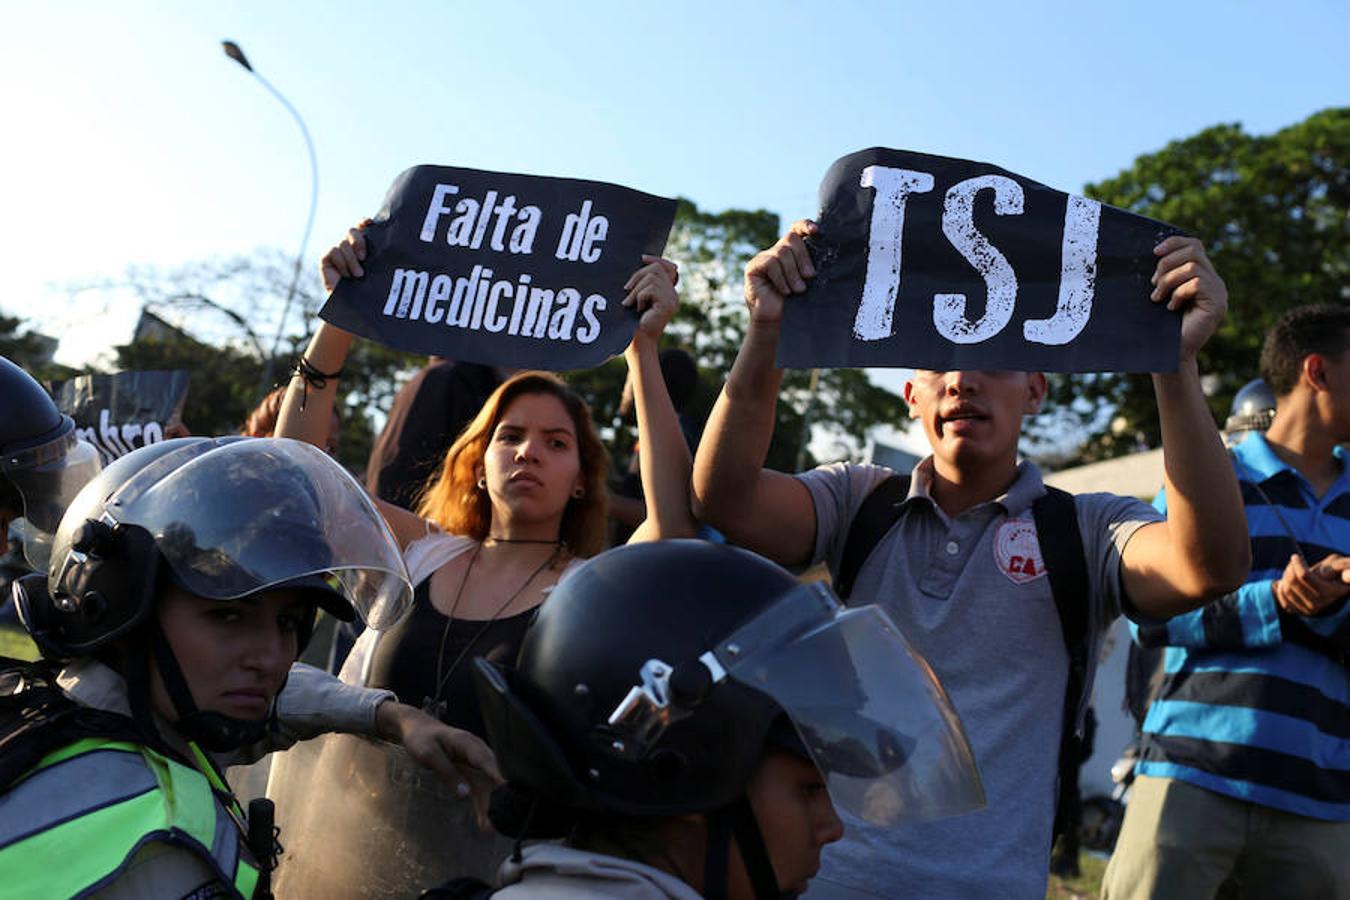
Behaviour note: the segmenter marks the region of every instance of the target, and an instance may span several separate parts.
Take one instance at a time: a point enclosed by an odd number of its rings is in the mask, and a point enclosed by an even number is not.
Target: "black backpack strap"
[[[0,662],[0,791],[5,789],[38,764],[42,757],[61,746],[57,733],[64,730],[62,726],[71,721],[78,706],[55,686],[53,670],[41,664],[3,658]]]
[[[65,694],[56,684],[54,668],[43,662],[32,663],[0,656],[0,791],[4,790],[31,770],[48,754],[81,739],[100,738],[146,744],[143,733],[130,718],[118,714],[81,706]]]
[[[1074,793],[1066,787],[1076,783],[1078,769],[1082,761],[1084,739],[1076,730],[1077,712],[1085,691],[1088,668],[1089,628],[1088,608],[1090,587],[1086,557],[1081,538],[1073,495],[1048,485],[1046,494],[1033,504],[1033,514],[1042,555],[1058,613],[1064,642],[1069,657],[1069,669],[1064,698],[1063,721],[1058,767],[1059,777],[1054,833],[1058,835],[1068,827]]]
[[[893,474],[876,485],[864,500],[849,526],[839,569],[833,580],[833,588],[840,599],[847,600],[859,571],[872,551],[899,518],[901,504],[909,493],[910,475]]]
[[[1042,554],[1061,625],[1062,635],[1069,659],[1058,770],[1060,786],[1075,784],[1085,742],[1076,731],[1076,715],[1085,691],[1088,670],[1089,626],[1088,608],[1090,585],[1086,556],[1079,530],[1074,495],[1047,485],[1046,494],[1033,504],[1032,510]],[[865,499],[850,525],[834,587],[839,598],[846,600],[867,557],[900,517],[900,505],[909,493],[910,475],[892,475],[878,484]],[[1073,804],[1072,792],[1061,788],[1057,795],[1055,829],[1057,835],[1068,826],[1068,810]]]

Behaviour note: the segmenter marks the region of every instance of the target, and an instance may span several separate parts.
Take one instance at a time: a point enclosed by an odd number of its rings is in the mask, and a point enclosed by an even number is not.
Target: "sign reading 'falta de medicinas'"
[[[1152,248],[1180,229],[1081,197],[1065,194],[992,165],[923,154],[874,148],[843,157],[831,167],[820,187],[820,234],[809,241],[818,273],[805,294],[787,305],[777,361],[787,367],[906,366],[929,369],[1002,369],[1074,372],[1156,372],[1176,369],[1181,317],[1149,299],[1156,261]]]
[[[343,279],[320,312],[321,317],[339,327],[400,349],[507,367],[561,370],[593,366],[622,351],[631,339],[638,315],[621,304],[626,280],[641,264],[641,254],[661,254],[674,218],[675,201],[600,182],[498,173],[451,167],[417,166],[402,173],[390,188],[383,207],[366,231],[367,251],[362,279]]]

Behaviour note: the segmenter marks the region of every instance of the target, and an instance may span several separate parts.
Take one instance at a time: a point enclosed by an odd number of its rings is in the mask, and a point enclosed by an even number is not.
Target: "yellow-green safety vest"
[[[35,767],[0,796],[0,890],[7,896],[29,898],[84,897],[113,883],[142,845],[159,840],[197,852],[241,898],[252,898],[260,873],[242,840],[239,827],[216,798],[206,777],[195,769],[134,743],[93,738],[82,740],[46,755]]]

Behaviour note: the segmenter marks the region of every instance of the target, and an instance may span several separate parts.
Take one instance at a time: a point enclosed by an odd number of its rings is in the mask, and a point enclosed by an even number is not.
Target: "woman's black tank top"
[[[483,722],[472,679],[472,659],[481,655],[508,672],[513,668],[526,631],[535,618],[538,606],[515,615],[493,621],[448,618],[435,609],[430,599],[430,579],[429,575],[416,588],[412,610],[400,623],[379,637],[371,664],[368,687],[392,690],[401,702],[422,709],[427,698],[443,700],[446,706],[440,718],[448,724],[486,738]],[[444,683],[437,692],[437,655],[441,658],[441,677]]]

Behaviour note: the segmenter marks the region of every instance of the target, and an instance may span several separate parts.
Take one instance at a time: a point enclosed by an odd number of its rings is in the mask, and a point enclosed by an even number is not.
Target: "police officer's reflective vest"
[[[13,897],[81,897],[113,884],[142,845],[158,840],[197,853],[240,898],[251,898],[260,877],[234,820],[217,801],[204,774],[137,744],[97,738],[82,740],[46,755],[30,773],[0,795],[0,892]]]

